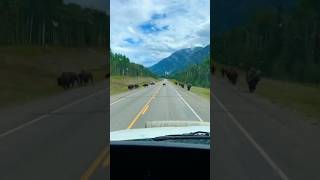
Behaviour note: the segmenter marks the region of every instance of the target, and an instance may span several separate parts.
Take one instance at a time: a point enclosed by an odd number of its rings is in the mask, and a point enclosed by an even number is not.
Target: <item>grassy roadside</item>
[[[139,77],[121,76],[111,76],[110,79],[110,95],[114,95],[119,93],[128,91],[128,85],[131,84],[139,84],[140,86],[140,88],[143,83],[149,83],[152,81],[156,82],[156,79],[149,77]]]
[[[201,96],[208,100],[210,100],[210,89],[208,88],[197,87],[193,86],[191,89],[191,93],[192,92]]]
[[[25,102],[41,97],[49,96],[63,91],[63,89],[57,86],[56,79],[62,71],[72,71],[77,72],[81,69],[88,69],[94,73],[95,80],[99,81],[105,78],[106,64],[107,63],[105,53],[101,48],[79,48],[45,47],[1,47],[0,52],[0,107],[6,107]]]
[[[302,85],[303,84],[285,82],[281,81],[267,79],[263,79],[260,83],[256,93],[261,96],[268,98],[271,102],[283,105],[288,107],[296,111],[304,113],[307,117],[316,118],[320,123],[320,109],[319,111],[320,103],[320,86]]]
[[[194,86],[192,86],[190,91],[200,96],[206,98],[204,99],[210,100],[210,88],[206,88]],[[174,84],[177,81],[173,79],[170,79],[168,80]]]
[[[314,118],[318,120],[317,122],[320,122],[320,109],[319,111],[320,103],[320,85],[300,84],[302,83],[289,82],[277,80],[274,80],[262,77],[262,80],[258,83],[257,89],[255,93],[262,97],[269,99],[272,103],[278,104],[282,106],[288,107],[294,111],[300,112],[307,116],[307,117]],[[240,74],[239,82],[238,86],[248,91],[248,89],[245,78],[245,73],[241,71]],[[222,78],[221,75],[220,70],[218,70],[216,75],[218,78]]]

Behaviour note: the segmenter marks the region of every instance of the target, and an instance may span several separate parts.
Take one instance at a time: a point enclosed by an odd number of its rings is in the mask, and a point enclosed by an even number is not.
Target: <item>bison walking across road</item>
[[[226,75],[229,81],[234,85],[238,84],[237,83],[238,77],[238,72],[233,68],[223,68],[221,69],[222,77],[226,77],[224,76]]]
[[[190,92],[190,90],[192,86],[189,82],[187,85],[188,92],[189,90]]]
[[[93,76],[91,72],[87,72],[83,70],[80,70],[82,71],[78,74],[80,86],[86,86],[90,81],[92,85],[93,83]]]
[[[260,80],[260,71],[255,70],[254,68],[250,68],[247,72],[246,76],[246,80],[248,85],[249,91],[251,93],[255,91],[256,90],[256,86]]]
[[[76,73],[72,72],[62,72],[60,76],[57,79],[58,86],[60,86],[64,88],[65,89],[67,89],[76,86],[74,85],[79,85],[79,79]]]

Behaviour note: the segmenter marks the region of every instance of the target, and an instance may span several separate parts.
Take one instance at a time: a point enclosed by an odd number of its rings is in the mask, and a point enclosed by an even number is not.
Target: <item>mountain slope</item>
[[[209,45],[205,47],[199,47],[183,49],[179,50],[175,52],[171,55],[169,57],[165,58],[149,68],[152,72],[158,75],[165,75],[166,73],[170,74],[178,72],[183,70],[189,66],[191,65],[200,63],[209,55],[210,51],[210,45]]]
[[[202,87],[206,87],[206,88],[210,87],[210,78],[211,80],[210,73],[210,57],[206,57],[201,63],[192,65],[180,72],[172,75],[170,78],[174,79],[180,82],[186,83],[190,83],[193,85]]]

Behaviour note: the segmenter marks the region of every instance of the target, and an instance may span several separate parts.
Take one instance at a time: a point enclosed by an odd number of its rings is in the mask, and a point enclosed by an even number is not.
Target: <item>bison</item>
[[[79,79],[76,73],[72,72],[62,72],[60,76],[57,78],[57,82],[59,86],[64,87],[62,88],[66,89],[76,86],[74,85],[79,85]]]
[[[128,86],[129,91],[130,89],[131,91],[134,87],[134,85],[130,84]]]
[[[140,85],[136,84],[135,83],[134,88],[138,89],[136,88],[139,88],[139,86]]]
[[[87,72],[83,70],[80,70],[82,71],[78,74],[80,85],[81,86],[86,86],[89,82],[90,81],[92,85],[93,83],[93,76],[91,72]]]
[[[260,80],[260,71],[255,70],[254,68],[250,68],[247,72],[246,76],[246,80],[248,85],[249,91],[251,93],[255,91],[256,90],[256,86]]]
[[[188,83],[187,86],[188,91],[190,91],[190,90],[192,86],[192,84],[190,83]]]
[[[144,85],[143,83],[143,87],[147,87],[148,85],[146,82]]]
[[[236,85],[238,78],[238,72],[233,68],[224,68],[224,66],[221,70],[222,77],[223,77],[227,76],[228,80],[234,85]]]

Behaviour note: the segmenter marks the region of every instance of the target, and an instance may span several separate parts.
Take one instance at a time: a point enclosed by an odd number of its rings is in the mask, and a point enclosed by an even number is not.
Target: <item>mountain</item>
[[[152,73],[159,75],[165,75],[166,73],[171,74],[182,71],[183,70],[191,65],[196,64],[203,62],[205,58],[209,56],[210,52],[210,45],[205,46],[207,47],[198,47],[183,49],[177,51],[172,54],[168,57],[163,59],[154,65],[149,68]]]
[[[210,57],[206,57],[204,61],[198,64],[194,64],[190,66],[184,70],[178,73],[173,74],[170,78],[174,79],[180,82],[189,83],[190,83],[193,85],[203,87],[210,87],[210,78],[211,80],[210,71]]]

